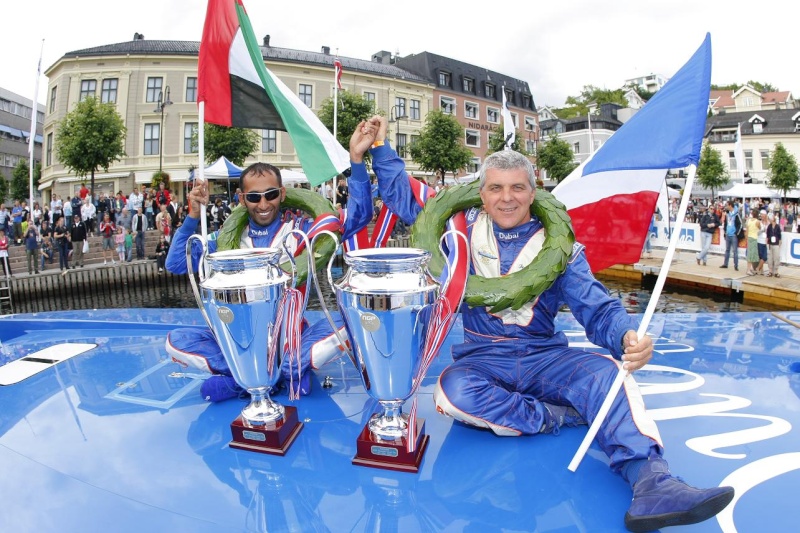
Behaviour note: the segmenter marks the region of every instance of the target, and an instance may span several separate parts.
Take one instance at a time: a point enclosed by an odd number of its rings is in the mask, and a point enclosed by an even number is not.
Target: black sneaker
[[[560,427],[564,426],[571,427],[575,427],[587,424],[574,408],[546,403],[542,402],[547,414],[544,424],[540,430],[540,433],[551,433],[558,434]]]

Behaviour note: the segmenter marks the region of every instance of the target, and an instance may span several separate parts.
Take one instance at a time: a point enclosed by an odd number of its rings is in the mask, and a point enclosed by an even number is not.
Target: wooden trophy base
[[[241,415],[230,425],[233,439],[228,445],[233,448],[275,455],[284,456],[303,427],[303,423],[299,422],[296,407],[290,406],[284,406],[285,412],[283,419],[271,424],[260,427],[255,427],[246,422]]]
[[[410,454],[407,450],[407,441],[406,437],[393,441],[382,440],[374,436],[366,425],[357,439],[357,452],[352,461],[353,464],[375,468],[417,473],[429,441],[429,436],[424,433],[424,426],[425,420],[420,418],[416,420],[417,430],[416,450]]]

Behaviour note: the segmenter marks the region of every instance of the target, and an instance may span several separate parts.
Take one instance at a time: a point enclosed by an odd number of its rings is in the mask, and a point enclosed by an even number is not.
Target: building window
[[[573,153],[576,154],[580,154],[580,142],[575,142],[573,145]]]
[[[487,121],[491,123],[499,123],[499,109],[495,108],[487,107]]]
[[[395,113],[394,118],[397,119],[406,117],[406,99],[404,98],[396,97],[395,100],[395,110],[394,108]]]
[[[495,99],[496,99],[496,94],[495,85],[486,82],[485,87],[485,94],[486,98]]]
[[[765,170],[769,170],[770,166],[770,153],[768,149],[761,149],[760,152],[761,161],[762,169]]]
[[[455,115],[456,111],[455,107],[456,103],[455,99],[448,97],[440,96],[440,108],[443,113]]]
[[[57,99],[57,86],[54,86],[51,90],[49,112],[52,113],[55,111]]]
[[[197,77],[188,77],[186,84],[186,93],[185,102],[197,102]]]
[[[46,166],[50,166],[52,163],[53,136],[53,133],[49,133],[47,136],[46,159]]]
[[[469,93],[474,94],[475,87],[475,83],[474,79],[466,77],[464,77],[463,80],[463,91]]]
[[[515,94],[513,90],[505,89],[504,90],[506,96],[507,104],[510,105],[514,105],[516,104],[515,99]]]
[[[754,122],[752,126],[753,128],[753,133],[756,134],[761,134],[763,131],[763,124],[759,122]]]
[[[531,99],[530,95],[522,95],[522,107],[528,109],[532,108],[531,107]]]
[[[184,153],[189,154],[194,153],[198,153],[198,148],[197,143],[195,140],[197,135],[198,127],[198,123],[185,123],[184,128]]]
[[[413,120],[420,120],[421,116],[420,105],[420,101],[411,99],[410,102],[410,118]]]
[[[144,124],[144,155],[159,155],[160,124],[156,123],[154,124]]]
[[[440,71],[438,76],[439,80],[439,86],[446,87],[451,87],[451,81],[452,75],[448,72]]]
[[[103,80],[102,84],[101,95],[101,103],[109,103],[116,104],[117,98],[118,79],[112,78],[114,79],[107,79]]]
[[[737,170],[737,165],[734,151],[729,151],[729,166],[731,170]]]
[[[535,131],[536,129],[536,121],[534,117],[532,117],[526,116],[524,120],[525,122],[525,131]]]
[[[479,168],[480,168],[481,162],[480,158],[476,157],[470,159],[467,169],[472,173],[478,172]]]
[[[406,158],[407,144],[407,135],[405,134],[398,133],[396,138],[396,142],[397,154],[402,158]]]
[[[745,167],[748,171],[753,169],[753,151],[751,150],[744,150],[745,162]]]
[[[469,102],[465,102],[465,117],[468,118],[477,119],[479,114],[478,104]]]
[[[473,147],[480,147],[480,131],[467,129],[465,132],[465,142],[466,146]]]
[[[518,126],[518,114],[516,113],[511,113],[512,121],[515,128],[519,127]]]
[[[374,102],[376,99],[376,94],[373,92],[364,92],[364,97],[366,101],[370,102]]]
[[[276,130],[272,129],[263,129],[262,132],[262,153],[277,153],[277,135]]]
[[[89,97],[94,97],[96,94],[96,80],[81,80],[81,88],[79,97],[79,101],[82,101]]]
[[[299,96],[301,100],[307,107],[311,108],[313,104],[313,100],[312,85],[308,84],[299,84]]]
[[[146,102],[157,102],[162,90],[163,78],[159,77],[149,77],[147,81]]]

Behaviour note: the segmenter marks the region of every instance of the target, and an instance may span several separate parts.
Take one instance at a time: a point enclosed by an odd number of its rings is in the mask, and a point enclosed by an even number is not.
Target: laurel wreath
[[[531,263],[519,271],[497,278],[488,278],[476,275],[469,275],[464,300],[470,307],[491,306],[490,313],[510,308],[516,310],[526,303],[533,300],[550,287],[565,269],[572,252],[575,238],[570,219],[563,204],[550,193],[538,188],[530,212],[543,223],[546,235],[542,248]],[[445,229],[446,222],[453,214],[471,207],[477,207],[482,204],[479,194],[479,183],[475,181],[469,184],[449,187],[428,201],[411,228],[411,245],[431,252],[432,257],[428,266],[431,273],[437,278],[444,266],[444,259],[438,251],[440,237]]]

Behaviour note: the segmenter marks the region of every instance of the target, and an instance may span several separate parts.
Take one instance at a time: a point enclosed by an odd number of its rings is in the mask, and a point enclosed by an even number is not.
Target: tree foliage
[[[236,165],[243,166],[246,159],[257,151],[261,137],[255,130],[243,128],[227,127],[206,123],[204,131],[204,152],[206,163],[211,164],[223,156]]]
[[[12,198],[16,200],[28,200],[35,195],[35,191],[37,190],[41,173],[41,164],[37,162],[34,167],[33,180],[33,191],[30,190],[30,178],[29,165],[27,160],[21,159],[12,171],[11,194]]]
[[[454,174],[467,167],[473,156],[472,152],[462,144],[464,129],[452,115],[446,114],[439,110],[434,110],[429,113],[417,141],[411,144],[409,151],[413,161],[417,163],[423,171],[435,172],[442,181],[448,171]]]
[[[628,103],[625,97],[626,89],[622,88],[613,90],[605,89],[601,89],[591,85],[585,85],[579,96],[567,96],[565,103],[565,107],[553,110],[559,118],[566,119],[587,115],[589,111],[589,105],[599,106],[606,103],[613,103],[626,107]]]
[[[55,142],[57,156],[60,162],[79,177],[91,174],[90,190],[93,195],[95,173],[99,168],[107,172],[112,163],[126,155],[124,148],[126,130],[123,121],[114,104],[100,102],[97,98],[89,97],[78,103],[59,123]]]
[[[338,109],[336,114],[337,122],[336,138],[346,150],[349,146],[350,138],[360,122],[369,118],[376,114],[375,102],[368,100],[362,95],[349,92],[341,89],[338,96]],[[333,133],[334,111],[334,98],[327,98],[322,103],[318,115],[319,119],[327,129]]]
[[[729,174],[722,160],[720,153],[706,142],[703,148],[696,172],[696,179],[699,184],[706,188],[711,189],[712,193],[712,201],[714,197],[714,189],[718,190],[731,181],[730,180]]]
[[[738,83],[723,85],[711,84],[711,90],[727,90],[736,91],[742,87],[748,85],[760,93],[771,92],[777,92],[779,89],[770,83],[763,83],[758,81],[750,80],[746,84]]]
[[[4,176],[0,175],[0,202],[5,202],[9,195],[9,184],[7,180],[6,180]]]
[[[560,139],[555,135],[542,144],[541,144],[537,152],[537,164],[539,168],[546,170],[549,178],[559,182],[569,175],[578,165],[574,161],[574,157],[573,150],[567,142]]]
[[[487,155],[504,149],[505,141],[504,129],[502,124],[498,124],[490,131],[488,142]],[[526,151],[524,139],[520,134],[519,130],[515,130],[515,139],[511,146],[511,149],[520,153],[523,155],[527,156],[532,155]]]
[[[769,172],[768,174],[769,186],[774,189],[782,191],[784,198],[788,190],[796,187],[798,180],[798,165],[794,156],[786,150],[782,143],[777,143],[773,152],[769,159]]]

